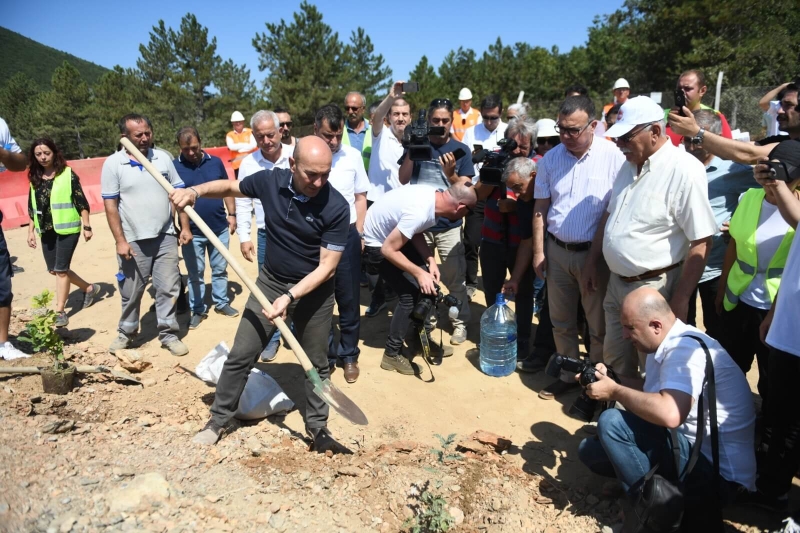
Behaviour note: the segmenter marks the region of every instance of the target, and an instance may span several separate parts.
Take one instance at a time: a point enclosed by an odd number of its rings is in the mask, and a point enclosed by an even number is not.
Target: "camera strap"
[[[435,381],[435,377],[433,373],[432,368],[429,361],[431,356],[429,339],[424,324],[418,325],[420,326],[415,326],[418,334],[422,349],[423,354],[423,358],[429,370],[431,377],[429,380],[422,380],[427,383],[431,383]]]

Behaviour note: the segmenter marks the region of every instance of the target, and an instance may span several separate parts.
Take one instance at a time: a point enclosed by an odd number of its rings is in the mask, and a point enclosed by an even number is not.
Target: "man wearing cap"
[[[233,111],[231,119],[233,130],[227,133],[226,138],[226,143],[229,150],[229,160],[234,171],[235,176],[238,180],[239,169],[244,158],[257,149],[257,144],[252,134],[252,129],[244,127],[244,117],[240,111]]]
[[[532,158],[536,161],[540,160],[543,156],[553,148],[560,144],[560,137],[555,128],[556,122],[551,119],[544,118],[537,121],[536,124],[537,136],[535,144],[535,154]]]
[[[471,107],[472,99],[472,93],[467,87],[461,89],[458,96],[459,102],[459,108],[454,114],[454,119],[451,128],[451,133],[457,141],[462,141],[465,134],[468,129],[476,125],[480,121],[481,115],[479,111]]]
[[[620,315],[621,304],[625,297],[638,287],[649,286],[658,290],[669,302],[677,318],[686,320],[690,298],[703,272],[711,247],[712,236],[717,232],[717,225],[708,198],[706,172],[703,164],[686,151],[673,146],[666,135],[663,109],[646,95],[628,99],[620,109],[616,123],[607,133],[616,143],[627,160],[614,181],[610,202],[593,241],[583,280],[589,288],[596,282],[598,265],[604,259],[611,273],[603,306],[606,320],[606,333],[604,345],[604,363],[613,367],[620,376],[637,377],[639,369],[644,370],[644,358],[624,336]]]
[[[583,307],[589,327],[591,342],[589,353],[593,362],[601,362],[605,330],[603,303],[608,277],[604,264],[599,266],[590,286],[580,282],[593,248],[600,248],[592,242],[608,202],[613,182],[624,162],[623,154],[610,142],[593,134],[596,123],[594,104],[588,96],[572,96],[565,99],[560,108],[556,128],[562,142],[540,160],[534,189],[533,246],[533,265],[538,277],[545,279],[547,286],[549,311],[557,350],[560,354],[573,358],[580,358],[577,320],[579,304]],[[567,389],[564,381],[553,384],[539,394],[542,399],[552,399]]]
[[[677,84],[676,90],[683,91],[688,109],[693,112],[700,109],[710,110],[719,116],[722,126],[721,136],[730,139],[732,138],[732,132],[725,115],[709,106],[702,104],[702,99],[708,89],[703,72],[696,69],[688,70],[681,74]],[[667,134],[675,146],[679,146],[683,140],[683,136],[676,132],[673,132],[669,125],[667,128]],[[664,111],[664,120],[667,120],[670,110],[668,109]]]

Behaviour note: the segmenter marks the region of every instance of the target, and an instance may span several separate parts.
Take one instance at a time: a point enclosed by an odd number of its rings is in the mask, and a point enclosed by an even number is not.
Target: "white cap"
[[[465,87],[460,90],[458,97],[459,100],[471,100],[473,97],[471,92],[470,89],[469,89]]]
[[[626,101],[621,107],[618,113],[616,122],[605,134],[607,137],[616,138],[620,137],[632,130],[635,126],[664,120],[664,110],[653,100],[646,96],[637,96]]]
[[[555,126],[556,122],[551,119],[544,118],[539,120],[536,122],[537,132],[537,137],[545,138],[550,137],[557,137],[560,135],[555,131]]]
[[[616,80],[614,84],[613,89],[614,90],[621,88],[626,88],[630,89],[630,86],[626,79],[622,78],[620,78]]]
[[[231,122],[244,121],[244,117],[241,112],[237,111],[234,111],[231,116]]]

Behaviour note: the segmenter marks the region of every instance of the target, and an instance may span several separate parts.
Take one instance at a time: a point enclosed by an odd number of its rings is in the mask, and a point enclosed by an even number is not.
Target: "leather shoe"
[[[343,366],[344,377],[347,383],[355,383],[359,376],[360,372],[357,362],[345,362]]]
[[[546,388],[539,392],[538,397],[544,400],[553,400],[565,393],[573,390],[579,386],[578,382],[570,383],[566,383],[559,380],[546,387]]]

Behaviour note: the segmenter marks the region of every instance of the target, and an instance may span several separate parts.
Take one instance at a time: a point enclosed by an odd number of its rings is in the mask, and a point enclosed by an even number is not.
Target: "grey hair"
[[[354,91],[353,91],[346,93],[345,100],[345,105],[346,103],[346,99],[351,95],[358,95],[361,99],[362,103],[362,107],[366,107],[366,99],[364,95],[362,93]]]
[[[508,126],[505,133],[505,137],[509,139],[515,136],[525,136],[529,138],[533,149],[537,137],[538,128],[534,120],[526,116],[520,119],[512,121]]]
[[[666,130],[667,125],[666,121],[663,119],[657,122],[657,123],[660,128],[661,133],[660,137],[667,137]]]
[[[250,121],[250,125],[252,129],[255,129],[256,125],[269,120],[273,121],[276,129],[280,129],[280,121],[276,113],[272,111],[268,110],[258,110],[252,117]]]
[[[722,129],[722,125],[720,117],[714,111],[702,109],[700,109],[693,112],[696,121],[699,126],[709,132],[719,135],[721,135]]]
[[[525,180],[530,179],[531,174],[537,171],[538,166],[536,162],[529,158],[524,156],[514,158],[508,161],[505,168],[502,179],[504,184],[512,174],[516,174],[521,178]]]
[[[529,106],[526,102],[524,103],[514,103],[508,107],[507,111],[515,111],[518,113],[518,117],[520,115],[528,116],[527,115],[529,111]]]

